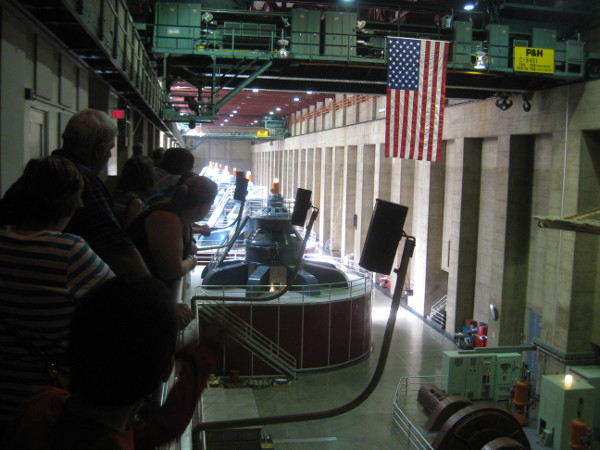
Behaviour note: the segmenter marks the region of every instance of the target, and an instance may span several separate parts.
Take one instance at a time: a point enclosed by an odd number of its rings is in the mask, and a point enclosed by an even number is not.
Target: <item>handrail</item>
[[[392,417],[395,424],[398,428],[408,439],[408,448],[416,448],[420,450],[433,450],[433,448],[427,440],[404,411],[401,405],[405,404],[408,402],[413,403],[413,399],[408,399],[408,393],[417,392],[423,384],[430,383],[440,383],[441,379],[440,375],[432,376],[402,377],[397,387],[394,397],[392,408]]]
[[[215,206],[208,221],[207,222],[210,228],[213,228],[215,224],[221,216],[223,210],[229,201],[235,189],[235,185],[230,185],[225,192],[221,197],[219,201]]]
[[[202,301],[202,307],[199,307],[197,301],[196,306],[197,314],[205,313],[210,318],[218,321],[226,325],[228,331],[233,331],[232,337],[245,346],[254,343],[254,350],[260,350],[264,354],[257,353],[267,364],[271,365],[275,364],[286,373],[294,378],[296,373],[296,360],[294,356],[287,352],[254,328],[238,316],[227,309],[224,304],[216,301]]]
[[[445,307],[447,303],[447,295],[444,295],[435,303],[431,306],[431,311],[437,311]]]
[[[340,298],[348,298],[348,290],[350,297],[367,294],[372,286],[372,280],[363,274],[361,278],[340,282],[300,285],[296,286],[304,288],[300,291],[289,291],[285,297],[281,296],[274,299],[278,302],[282,302],[287,299],[293,298],[298,299],[303,303],[309,299],[311,302],[315,302],[315,298],[323,299],[328,301],[335,300],[336,294],[341,293]],[[220,301],[220,297],[225,297],[229,300],[237,300],[247,303],[246,290],[249,285],[211,285],[209,289],[203,286],[196,287],[196,292],[191,301],[210,300],[215,300]],[[252,289],[256,291],[268,291],[278,288],[271,285],[253,285]],[[317,296],[307,294],[304,292],[327,292],[326,296]],[[234,293],[240,295],[236,296],[232,295],[232,291],[239,291]]]

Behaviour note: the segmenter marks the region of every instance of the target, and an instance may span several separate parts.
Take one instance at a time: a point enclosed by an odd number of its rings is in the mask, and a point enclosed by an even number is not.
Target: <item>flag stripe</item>
[[[386,156],[435,161],[439,161],[441,151],[446,80],[446,69],[448,42],[397,38],[388,38],[388,87],[387,92],[386,141],[385,146]]]

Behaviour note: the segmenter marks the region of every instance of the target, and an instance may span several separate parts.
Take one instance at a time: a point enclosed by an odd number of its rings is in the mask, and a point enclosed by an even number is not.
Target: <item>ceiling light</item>
[[[227,122],[225,123],[229,122],[229,119],[225,119],[224,122]]]
[[[309,95],[313,94],[313,91],[307,91],[308,96]]]
[[[280,107],[276,107],[276,111],[281,111],[281,108]]]
[[[233,110],[232,112],[233,114],[237,114],[238,111],[237,110]]]
[[[272,115],[275,113],[272,111],[270,111],[269,114]]]
[[[259,92],[259,89],[253,89],[252,91],[255,93]]]
[[[475,4],[473,3],[466,3],[463,8],[464,10],[469,11],[473,10],[475,8]]]
[[[474,69],[482,69],[484,70],[488,68],[489,60],[489,58],[486,52],[481,50],[479,50],[475,52],[475,60]]]
[[[289,57],[289,52],[286,47],[289,43],[290,42],[286,39],[281,38],[283,39],[278,40],[277,42],[280,48],[277,52],[278,59],[279,58],[284,59],[288,57]]]
[[[221,123],[220,126],[224,126],[224,123]]]
[[[298,97],[294,97],[293,101],[294,100],[296,102],[300,101],[300,98]]]

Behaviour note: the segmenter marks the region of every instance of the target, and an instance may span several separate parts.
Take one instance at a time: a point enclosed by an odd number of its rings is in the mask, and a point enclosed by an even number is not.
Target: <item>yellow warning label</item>
[[[514,47],[514,62],[513,67],[515,71],[545,73],[551,74],[554,73],[554,50],[552,49],[531,48],[525,47]]]
[[[269,136],[269,133],[267,129],[263,129],[265,130],[257,130],[256,134],[258,138],[259,137],[264,138]]]

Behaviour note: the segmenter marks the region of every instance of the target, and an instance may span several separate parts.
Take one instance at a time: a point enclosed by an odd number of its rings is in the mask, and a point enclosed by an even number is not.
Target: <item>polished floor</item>
[[[442,351],[457,349],[454,343],[413,313],[401,307],[397,315],[393,340],[381,380],[372,394],[361,404],[348,412],[331,418],[261,426],[261,433],[272,438],[274,448],[284,450],[308,449],[317,450],[346,450],[427,448],[410,446],[395,424],[392,415],[393,400],[401,377],[441,375]],[[298,375],[297,379],[288,385],[273,387],[210,389],[203,394],[202,403],[203,422],[258,417],[265,417],[320,412],[341,407],[359,395],[368,384],[376,366],[391,300],[379,289],[374,291],[373,322],[373,351],[368,358],[351,366],[336,370]],[[415,393],[414,400],[407,399],[418,410]],[[532,448],[538,448],[530,436]],[[415,423],[422,433],[421,423]],[[415,417],[417,422],[423,418]]]

